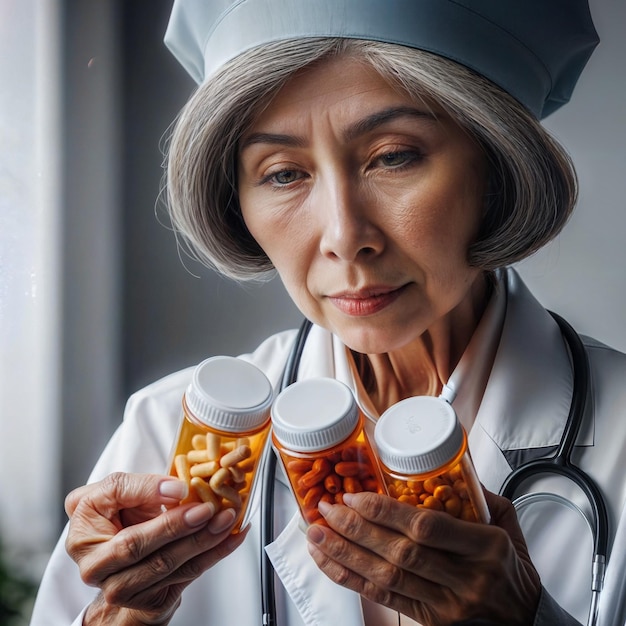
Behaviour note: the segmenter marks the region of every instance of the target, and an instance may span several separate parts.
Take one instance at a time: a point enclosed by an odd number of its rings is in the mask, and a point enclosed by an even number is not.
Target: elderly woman
[[[596,571],[608,556],[603,592],[592,600],[590,541],[585,519],[594,517],[576,485],[545,476],[534,481],[533,490],[558,493],[585,514],[578,525],[557,510],[518,517],[509,499],[496,495],[513,469],[528,460],[551,456],[560,444],[574,392],[573,357],[554,318],[534,299],[510,265],[528,256],[560,233],[576,202],[576,178],[568,157],[537,121],[565,102],[597,40],[585,2],[578,0],[469,1],[435,0],[257,0],[213,2],[176,1],[166,41],[200,85],[181,114],[169,144],[168,193],[174,223],[204,260],[223,274],[243,281],[277,271],[293,301],[313,324],[299,359],[298,378],[332,376],[348,384],[371,425],[392,404],[414,395],[438,395],[446,385],[455,385],[454,408],[469,435],[470,449],[491,510],[491,524],[470,523],[368,492],[320,509],[327,522],[302,532],[294,499],[279,472],[274,493],[276,539],[262,546],[257,515],[243,532],[231,534],[234,514],[206,503],[175,505],[188,493],[185,483],[163,475],[178,425],[180,400],[192,374],[186,369],[157,382],[130,398],[124,421],[94,469],[90,482],[67,496],[68,526],[44,576],[31,625],[160,624],[369,626],[454,624],[573,625],[587,621],[614,626],[626,625],[623,573],[626,563],[626,431],[624,423],[626,356],[586,339],[592,389],[571,460],[591,477],[606,506],[609,533],[607,553],[596,559]],[[259,366],[277,387],[297,331],[286,331],[270,338],[245,359]],[[277,618],[261,611],[260,560],[264,548],[275,568]]]

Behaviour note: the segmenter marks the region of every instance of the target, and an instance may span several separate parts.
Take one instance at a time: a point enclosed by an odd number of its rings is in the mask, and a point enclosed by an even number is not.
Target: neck
[[[410,343],[393,352],[378,354],[356,355],[357,367],[364,385],[376,409],[381,413],[393,404],[405,398],[417,395],[438,395],[462,356],[481,318],[491,293],[486,280],[481,276],[475,283],[466,299]]]

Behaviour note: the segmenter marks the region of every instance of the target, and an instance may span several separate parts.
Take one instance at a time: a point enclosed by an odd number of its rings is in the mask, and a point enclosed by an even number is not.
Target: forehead
[[[253,126],[286,122],[288,118],[310,111],[320,114],[358,115],[376,109],[392,105],[416,105],[434,112],[442,110],[425,98],[410,96],[407,91],[401,89],[366,61],[346,54],[323,59],[297,71],[275,94],[269,103],[254,120]]]

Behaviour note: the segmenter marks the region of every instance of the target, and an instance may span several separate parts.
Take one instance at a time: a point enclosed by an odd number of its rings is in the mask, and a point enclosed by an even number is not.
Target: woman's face
[[[287,83],[240,141],[238,191],[243,216],[248,229],[272,261],[294,302],[308,318],[338,335],[352,349],[369,354],[387,352],[401,348],[439,323],[448,323],[470,301],[470,290],[481,271],[467,266],[467,251],[479,228],[484,201],[486,174],[485,157],[474,141],[441,110],[411,98],[392,87],[372,69],[350,58],[333,59],[300,72]]]

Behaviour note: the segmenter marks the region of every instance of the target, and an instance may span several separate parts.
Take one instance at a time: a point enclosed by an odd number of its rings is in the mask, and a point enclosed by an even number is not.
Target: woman
[[[200,256],[224,274],[239,279],[258,278],[276,269],[296,305],[313,324],[300,363],[298,377],[333,376],[352,387],[371,425],[389,405],[407,396],[440,393],[444,384],[455,384],[455,409],[469,433],[470,448],[492,512],[491,525],[469,524],[368,493],[322,510],[329,527],[299,528],[295,502],[278,475],[274,503],[278,537],[266,549],[277,575],[278,624],[361,625],[476,623],[574,625],[585,621],[589,602],[589,557],[567,547],[588,542],[585,529],[566,529],[556,514],[522,529],[510,501],[495,495],[512,469],[525,459],[549,455],[560,442],[572,395],[572,366],[560,329],[509,267],[557,236],[575,206],[576,180],[568,158],[537,121],[566,100],[596,40],[585,3],[541,0],[520,3],[388,2],[252,0],[215,5],[182,0],[175,4],[167,42],[201,85],[181,114],[170,144],[168,190],[173,220]],[[95,468],[89,484],[72,492],[65,501],[70,523],[44,577],[31,624],[255,624],[260,622],[259,519],[241,534],[229,535],[234,520],[230,510],[215,513],[209,504],[172,506],[187,494],[185,484],[162,475],[178,424],[180,399],[191,375],[184,370],[157,382],[130,398],[124,421]],[[624,405],[625,356],[587,340],[593,385],[593,409],[586,414],[572,460],[592,476],[606,499],[613,546],[599,613],[600,623],[624,626],[626,615],[622,578],[626,551],[624,428],[618,428],[617,410]],[[269,338],[252,354],[242,357],[258,365],[277,385],[294,340],[295,330]],[[542,478],[536,485],[580,502],[575,488]]]

